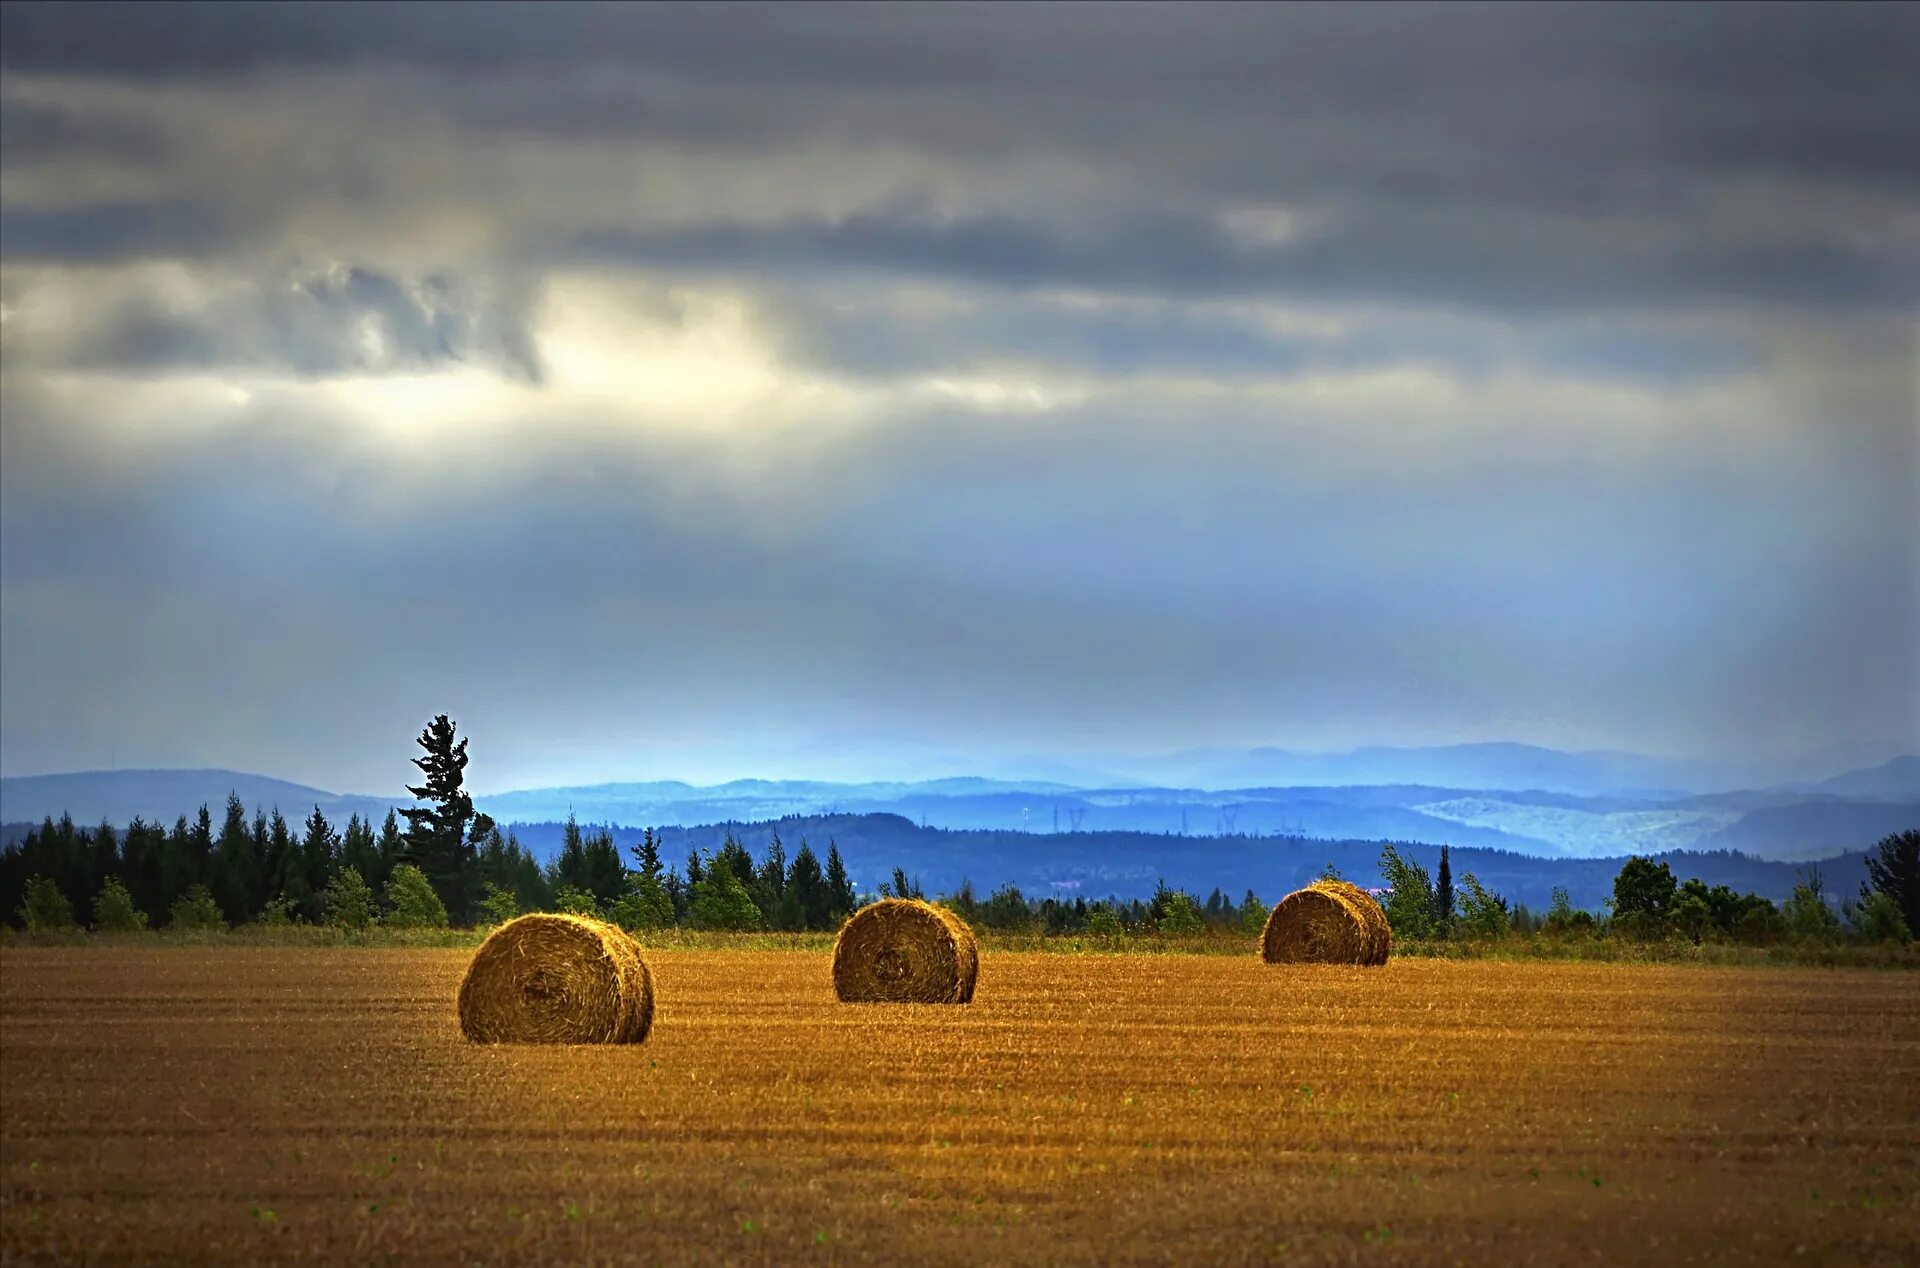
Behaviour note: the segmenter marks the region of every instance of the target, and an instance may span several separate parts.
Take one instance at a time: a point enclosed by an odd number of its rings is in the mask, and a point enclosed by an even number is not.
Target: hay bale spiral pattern
[[[1261,938],[1261,956],[1267,963],[1314,963],[1370,966],[1384,964],[1390,953],[1391,933],[1383,912],[1371,896],[1346,882],[1323,880],[1287,896],[1271,912]]]
[[[843,927],[834,946],[832,972],[836,993],[841,1002],[970,1003],[978,974],[978,946],[970,926],[948,910],[916,899],[882,899],[861,909]]]
[[[461,984],[457,1003],[462,1030],[470,1041],[486,1043],[640,1043],[648,1036],[654,1009],[652,979],[637,943],[619,927],[572,914],[526,914],[493,931],[476,953]]]
[[[1390,954],[1392,939],[1391,927],[1379,902],[1363,889],[1345,880],[1324,880],[1319,883],[1348,899],[1358,910],[1367,927],[1367,964],[1376,966],[1385,964]]]

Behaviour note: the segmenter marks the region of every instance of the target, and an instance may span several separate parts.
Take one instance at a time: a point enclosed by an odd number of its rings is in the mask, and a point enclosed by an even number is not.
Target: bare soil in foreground
[[[468,951],[159,947],[7,949],[0,953],[0,1255],[9,1263],[750,1263],[1709,1262],[1890,1264],[1920,1262],[1920,979],[1908,973],[1418,961],[1373,970],[1264,966],[1252,957],[986,954],[969,1007],[836,1004],[825,954],[755,950],[652,950],[660,1006],[651,1039],[631,1048],[490,1048],[463,1041],[452,1004]]]

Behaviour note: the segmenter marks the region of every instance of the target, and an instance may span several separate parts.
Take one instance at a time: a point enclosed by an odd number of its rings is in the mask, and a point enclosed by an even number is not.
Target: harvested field
[[[0,1253],[8,1262],[861,1263],[1103,1262],[1913,1262],[1920,1248],[1920,985],[1909,973],[1399,961],[1369,971],[1195,956],[987,955],[971,1008],[838,1004],[820,952],[648,950],[658,996],[652,1036],[641,1046],[493,1047],[463,1041],[453,1003],[468,951],[132,947],[0,951]]]

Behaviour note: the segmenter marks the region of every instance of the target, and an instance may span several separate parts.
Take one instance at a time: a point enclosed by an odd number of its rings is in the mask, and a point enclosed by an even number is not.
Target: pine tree
[[[803,838],[790,866],[783,893],[779,927],[785,929],[791,916],[797,912],[799,929],[825,930],[833,927],[831,894],[818,860]]]
[[[253,841],[244,807],[237,793],[230,793],[221,830],[214,849],[213,882],[210,887],[228,923],[239,924],[250,920],[264,900],[265,878],[262,874],[263,860],[254,858]]]
[[[765,912],[759,897],[755,892],[757,880],[755,864],[750,854],[742,844],[734,838],[729,829],[719,851],[715,854],[712,867],[725,867],[755,903],[756,909]]]
[[[184,815],[178,817],[166,840],[164,862],[162,869],[163,883],[158,900],[169,910],[173,900],[195,882],[193,830],[189,826],[188,819]]]
[[[551,905],[552,897],[550,888],[539,864],[530,851],[524,849],[518,841],[516,832],[509,828],[506,845],[508,864],[512,877],[512,886],[518,907],[525,911],[547,910]]]
[[[405,851],[405,838],[398,826],[396,810],[389,808],[377,842],[377,867],[363,873],[363,877],[371,888],[377,891],[383,888],[393,869],[401,861]]]
[[[1434,894],[1434,921],[1439,932],[1446,934],[1455,913],[1455,895],[1450,868],[1449,847],[1442,843]]]
[[[585,887],[604,905],[617,899],[627,890],[627,874],[611,831],[603,827],[587,839],[584,852],[585,866]]]
[[[343,833],[336,875],[340,868],[353,867],[364,880],[367,876],[378,872],[378,848],[371,823],[363,819],[356,813],[351,816]]]
[[[299,851],[298,892],[290,888],[282,892],[294,900],[302,919],[317,921],[322,917],[321,898],[335,869],[340,844],[330,824],[317,805],[305,825],[306,833]]]
[[[513,886],[513,871],[507,855],[505,838],[497,824],[488,833],[478,852],[476,862],[477,874],[484,890],[491,885],[511,895]],[[502,923],[492,917],[498,910],[498,903],[490,909],[488,923]]]
[[[92,832],[89,851],[89,883],[97,892],[99,887],[109,880],[117,878],[121,870],[121,860],[117,835],[111,823],[104,819]]]
[[[787,861],[783,844],[776,828],[773,833],[764,858],[756,874],[752,888],[753,895],[769,927],[779,927],[776,920],[780,912],[786,884]]]
[[[213,838],[211,817],[207,805],[203,803],[188,838],[188,857],[190,864],[188,886],[211,882],[213,869]]]
[[[830,846],[826,869],[826,881],[829,899],[829,927],[833,927],[852,914],[857,903],[857,894],[845,868],[834,839],[830,837]]]
[[[123,874],[135,905],[149,921],[164,912],[169,895],[165,888],[165,867],[166,835],[158,825],[147,823],[137,815],[129,826],[123,848]]]
[[[657,842],[652,827],[646,827],[641,842],[631,847],[630,851],[634,856],[639,874],[652,878],[656,883],[663,881],[663,871]]]
[[[443,903],[452,922],[463,926],[471,923],[474,895],[473,861],[478,843],[493,826],[491,818],[475,811],[471,797],[462,786],[468,760],[466,739],[455,740],[456,724],[441,713],[424,729],[416,741],[425,755],[410,760],[426,775],[422,786],[408,786],[409,793],[425,804],[400,810],[409,823],[406,839],[406,860],[419,868]]]
[[[563,845],[553,864],[553,881],[556,886],[563,885],[576,890],[589,891],[585,839],[574,816],[571,812],[563,830]]]

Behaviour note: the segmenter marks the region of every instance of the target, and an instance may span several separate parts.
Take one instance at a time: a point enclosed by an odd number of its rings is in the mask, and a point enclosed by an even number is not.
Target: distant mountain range
[[[1784,763],[1736,762],[1668,758],[1601,750],[1571,752],[1525,744],[1496,742],[1424,747],[1366,747],[1335,753],[1302,753],[1276,748],[1198,749],[1141,762],[1119,763],[1130,782],[1180,787],[1227,788],[1316,785],[1333,786],[1405,784],[1485,790],[1535,790],[1593,796],[1656,797],[1774,787],[1835,772],[1864,773],[1853,769],[1897,758],[1898,749],[1874,744],[1851,745]]]
[[[1669,763],[1625,754],[1569,754],[1517,745],[1475,745],[1441,749],[1372,749],[1330,757],[1259,750],[1216,761],[1217,770],[1455,775],[1457,779],[1252,783],[1224,788],[1170,784],[1091,788],[1056,782],[964,778],[878,783],[744,780],[704,787],[669,780],[521,790],[476,796],[477,806],[505,823],[555,823],[575,815],[582,823],[667,826],[765,822],[792,816],[891,815],[928,829],[1045,834],[1128,832],[1181,837],[1276,837],[1440,843],[1550,858],[1601,858],[1676,850],[1734,850],[1771,860],[1806,860],[1867,848],[1887,833],[1920,826],[1920,757],[1903,755],[1870,768],[1846,771],[1815,783],[1715,791],[1647,787],[1675,774]],[[354,813],[377,821],[403,799],[341,794],[277,779],[226,770],[78,772],[0,779],[0,823],[32,822],[69,812],[79,822],[174,819],[206,802],[217,816],[230,790],[252,809],[277,807],[291,819],[304,818],[315,805],[337,822]],[[1488,784],[1496,774],[1516,781],[1506,787]],[[1033,843],[1040,854],[1065,843]]]

